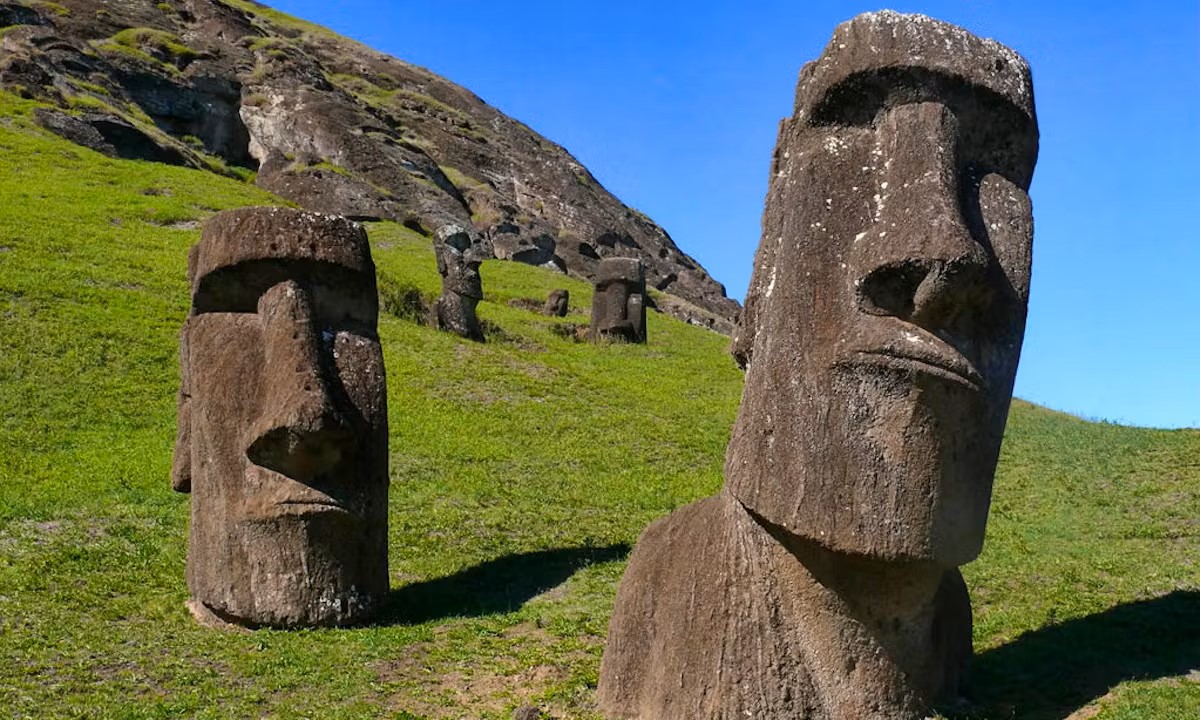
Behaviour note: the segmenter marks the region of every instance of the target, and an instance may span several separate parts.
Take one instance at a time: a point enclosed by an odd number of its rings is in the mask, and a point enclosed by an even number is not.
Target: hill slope
[[[207,172],[103,157],[36,128],[31,103],[0,92],[0,490],[0,713],[23,718],[314,718],[508,718],[519,704],[536,703],[558,718],[595,718],[592,697],[609,612],[627,548],[650,520],[719,487],[723,451],[742,382],[717,335],[652,313],[650,346],[597,347],[564,339],[551,330],[556,321],[509,304],[514,298],[539,299],[564,278],[543,268],[490,261],[483,268],[487,292],[479,314],[491,324],[492,342],[479,346],[390,315],[380,318],[388,375],[391,434],[390,546],[393,593],[390,611],[377,625],[361,629],[227,634],[197,628],[183,606],[188,498],[169,490],[178,330],[187,312],[185,251],[198,237],[196,223],[220,208],[281,201],[257,188]],[[975,703],[953,710],[953,717],[1059,720],[1090,704],[1082,718],[1127,719],[1200,717],[1200,618],[1200,541],[1200,435],[1090,423],[1017,402],[1010,419],[984,555],[966,569],[976,611]],[[435,293],[438,281],[428,240],[393,222],[369,225],[376,262],[386,286]],[[587,284],[571,280],[573,321],[583,320],[591,296]]]
[[[245,0],[120,0],[63,0],[59,2],[0,2],[0,87],[59,106],[38,115],[41,123],[66,137],[114,155],[199,167],[234,176],[257,170],[257,184],[304,207],[364,219],[393,219],[427,236],[444,223],[472,224],[490,238],[498,258],[554,268],[586,280],[602,257],[629,256],[643,259],[651,286],[688,301],[669,305],[679,317],[728,332],[739,305],[653,221],[614,198],[564,149],[503,114],[467,90],[418,67],[384,55],[324,29]]]

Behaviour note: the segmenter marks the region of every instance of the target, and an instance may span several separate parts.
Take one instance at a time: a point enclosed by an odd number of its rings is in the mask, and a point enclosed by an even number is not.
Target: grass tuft
[[[413,283],[397,280],[391,273],[380,272],[377,277],[378,291],[381,311],[398,319],[421,324],[427,324],[432,303]]]

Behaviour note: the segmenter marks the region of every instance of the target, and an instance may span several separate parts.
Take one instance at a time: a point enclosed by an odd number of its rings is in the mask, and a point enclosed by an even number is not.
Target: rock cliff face
[[[337,213],[360,219],[390,219],[429,235],[446,222],[472,226],[488,236],[498,258],[544,266],[590,279],[600,258],[623,256],[643,259],[648,285],[687,301],[663,303],[668,312],[716,329],[728,330],[740,308],[697,262],[681,251],[663,229],[610,194],[567,152],[448,80],[320,28],[245,0],[28,0],[0,3],[0,86],[58,106],[38,112],[44,127],[108,154],[188,165],[236,175],[240,168],[257,171],[256,183],[309,209]]]

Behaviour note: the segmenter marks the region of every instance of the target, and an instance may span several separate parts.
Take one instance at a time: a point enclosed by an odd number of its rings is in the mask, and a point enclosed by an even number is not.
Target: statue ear
[[[192,476],[191,459],[191,423],[190,364],[188,334],[189,326],[186,322],[180,334],[180,359],[181,381],[177,399],[177,433],[174,450],[171,474],[172,487],[176,492],[190,493]]]
[[[754,268],[744,305],[733,331],[729,352],[742,370],[746,370],[752,359],[754,345],[757,334],[760,307],[770,296],[775,284],[777,258],[782,242],[782,235],[777,239],[763,238],[756,252]]]
[[[641,339],[645,337],[645,298],[643,294],[635,290],[635,292],[631,293],[628,299],[626,307],[627,311],[627,318],[633,328],[636,339]]]
[[[435,247],[435,256],[437,265],[437,269],[440,275],[445,276],[448,270],[448,266],[444,256],[445,250],[441,247]]]

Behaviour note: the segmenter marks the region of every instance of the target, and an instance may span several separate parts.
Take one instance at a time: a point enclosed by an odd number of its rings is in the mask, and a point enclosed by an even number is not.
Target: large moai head
[[[387,432],[385,374],[377,327],[378,302],[374,267],[364,229],[343,218],[277,208],[251,208],[220,213],[209,221],[188,259],[193,308],[180,336],[182,381],[172,484],[192,496],[187,578],[192,597],[222,619],[243,624],[273,626],[340,625],[362,620],[378,606],[387,593]]]
[[[595,287],[592,307],[591,328],[593,338],[619,340],[636,343],[647,343],[646,322],[646,287],[644,266],[639,258],[606,258],[598,264],[594,282]]]
[[[555,289],[549,293],[543,308],[543,314],[555,317],[565,317],[569,311],[569,305],[570,299],[569,290],[565,289]]]
[[[928,17],[882,12],[862,15],[839,26],[821,57],[801,70],[793,116],[782,123],[773,163],[760,247],[735,353],[749,361],[744,396],[726,460],[728,489],[763,521],[831,549],[881,559],[932,561],[949,567],[972,560],[981,549],[993,478],[1024,331],[1030,276],[1032,221],[1029,187],[1039,144],[1029,67],[1016,52]]]
[[[443,279],[443,292],[452,293],[478,301],[483,298],[481,277],[479,273],[480,264],[487,258],[485,245],[477,236],[458,225],[446,225],[438,229],[435,235],[435,252],[438,269]]]
[[[434,247],[438,270],[442,277],[442,294],[436,304],[435,313],[438,326],[467,338],[482,341],[484,337],[475,312],[476,305],[483,298],[482,281],[479,271],[482,262],[491,255],[488,246],[480,237],[457,225],[450,224],[440,227],[435,234]]]

